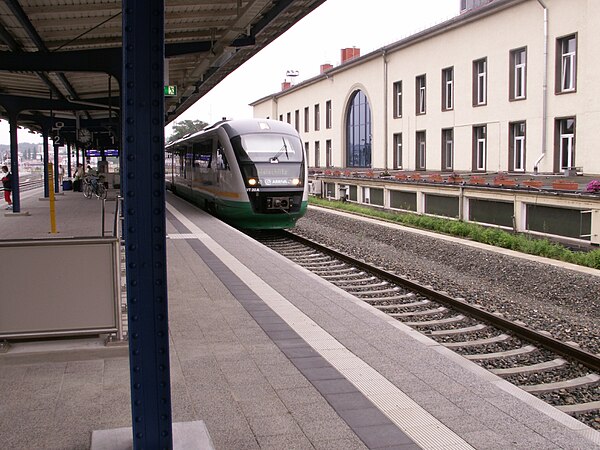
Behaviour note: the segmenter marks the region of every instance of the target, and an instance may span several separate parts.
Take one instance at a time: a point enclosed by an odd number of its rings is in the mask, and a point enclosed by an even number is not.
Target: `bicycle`
[[[103,182],[100,177],[88,175],[83,178],[83,194],[86,198],[90,198],[94,195],[98,198],[106,199],[107,195],[107,190]]]

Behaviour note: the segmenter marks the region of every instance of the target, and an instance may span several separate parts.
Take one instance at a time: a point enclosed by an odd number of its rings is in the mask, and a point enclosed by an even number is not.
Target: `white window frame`
[[[417,76],[418,86],[418,114],[423,115],[421,114],[426,114],[426,80],[425,75]]]
[[[559,161],[561,170],[574,168],[574,139],[575,137],[574,132],[565,132],[563,131],[567,122],[575,119],[562,119],[559,123],[560,128],[559,135],[559,139],[560,157]],[[567,166],[563,165],[565,146],[567,153]]]
[[[486,167],[486,161],[487,157],[486,153],[487,149],[486,136],[486,126],[478,126],[475,131],[476,135],[476,169],[480,171],[485,171]]]
[[[393,84],[393,86],[396,104],[395,102],[395,109],[394,114],[395,118],[401,118],[403,110],[402,105],[402,81],[398,81]]]
[[[403,149],[402,138],[402,133],[396,133],[393,135],[394,143],[394,149],[395,155],[396,169],[401,169],[403,168],[402,153]]]
[[[448,136],[451,129],[446,129],[448,130],[444,130],[444,143],[445,161],[445,165],[444,169],[449,170],[453,169],[453,136],[451,139],[447,139]]]
[[[454,72],[453,68],[448,68],[443,70],[444,76],[444,110],[453,110],[453,72]],[[448,79],[449,77],[450,74],[450,79]]]
[[[575,35],[574,37],[568,37],[561,40],[561,70],[560,74],[561,78],[561,92],[570,92],[575,90],[576,84],[576,47],[577,43]],[[568,50],[568,45],[570,41],[574,42],[575,49],[571,51]]]
[[[520,127],[525,125],[521,122],[513,124],[513,170],[516,172],[525,172],[525,146],[526,132],[523,128],[523,134],[520,134]]]
[[[417,162],[418,166],[416,168],[419,170],[426,170],[426,160],[425,162],[426,154],[426,134],[423,132],[417,132],[417,138],[422,137],[424,139],[417,139],[418,160]]]
[[[476,60],[476,105],[485,105],[487,102],[487,59]]]
[[[515,51],[514,56],[514,99],[521,99],[525,98],[526,94],[526,49],[522,49]],[[517,62],[517,58],[522,58],[522,62]]]

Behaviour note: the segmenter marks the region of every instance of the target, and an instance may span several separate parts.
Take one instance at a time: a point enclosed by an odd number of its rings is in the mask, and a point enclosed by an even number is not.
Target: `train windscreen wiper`
[[[271,157],[269,161],[272,163],[278,163],[279,161],[279,156],[284,152],[285,152],[286,158],[289,160],[288,148],[284,138],[282,136],[283,145],[273,157]]]

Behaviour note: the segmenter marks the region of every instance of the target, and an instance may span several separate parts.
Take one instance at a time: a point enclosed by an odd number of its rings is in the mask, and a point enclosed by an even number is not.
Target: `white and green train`
[[[307,166],[300,136],[294,127],[284,122],[264,119],[222,121],[168,145],[165,152],[166,158],[165,166],[167,188],[182,197],[198,205],[223,220],[237,227],[251,229],[272,229],[293,227],[298,219],[306,212],[308,200]]]

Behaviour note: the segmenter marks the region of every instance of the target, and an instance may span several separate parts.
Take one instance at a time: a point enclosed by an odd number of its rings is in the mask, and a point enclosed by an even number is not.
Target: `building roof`
[[[269,100],[284,96],[336,74],[391,52],[397,51],[402,49],[469,23],[517,4],[529,0],[492,0],[490,3],[474,8],[441,23],[373,51],[364,55],[346,61],[339,65],[325,71],[317,76],[310,78],[288,88],[266,96],[259,99],[251,103],[250,106],[255,106]]]
[[[20,110],[19,125],[37,131],[41,129],[36,118],[49,116],[52,109],[55,118],[75,118],[75,109],[87,119],[106,119],[119,105],[118,80],[121,74],[122,7],[120,0],[3,0],[0,4],[0,118],[9,119],[9,110]],[[165,0],[165,53],[168,63],[168,85],[177,85],[177,95],[165,98],[165,123],[173,121],[229,74],[325,0]]]

